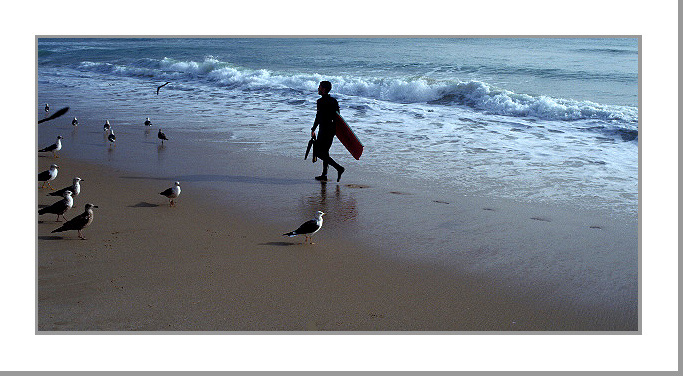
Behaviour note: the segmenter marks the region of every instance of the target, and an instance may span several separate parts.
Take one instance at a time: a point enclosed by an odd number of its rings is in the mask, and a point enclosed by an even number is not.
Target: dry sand
[[[314,237],[315,245],[302,244],[303,237],[287,238],[280,235],[292,230],[304,220],[279,224],[258,221],[258,216],[230,206],[218,205],[185,187],[175,207],[169,207],[167,199],[157,194],[174,183],[154,178],[147,179],[123,170],[92,164],[62,156],[57,161],[62,171],[77,171],[83,181],[81,195],[75,198],[75,207],[65,215],[69,219],[82,212],[86,202],[96,204],[94,223],[83,231],[88,240],[79,240],[76,231],[51,234],[59,225],[52,214],[39,216],[37,227],[37,331],[263,331],[405,331],[634,330],[634,315],[620,316],[619,312],[588,313],[585,308],[540,304],[532,295],[520,296],[483,277],[466,275],[435,264],[382,257],[367,244],[352,241],[324,228]],[[58,200],[47,194],[50,190],[38,189],[37,200],[38,208]],[[64,173],[52,184],[58,189],[68,185],[72,177]],[[47,156],[38,158],[38,170],[46,168],[54,160]]]

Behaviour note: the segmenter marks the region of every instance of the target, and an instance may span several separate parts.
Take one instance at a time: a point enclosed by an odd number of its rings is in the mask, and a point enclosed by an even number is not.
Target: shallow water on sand
[[[315,238],[321,242],[338,237],[367,244],[368,251],[384,257],[431,264],[436,268],[482,276],[520,293],[533,294],[540,303],[607,307],[628,312],[632,323],[637,314],[638,232],[636,219],[623,213],[606,213],[558,204],[530,204],[441,187],[429,181],[379,173],[349,158],[340,158],[348,169],[341,182],[319,183],[312,178],[320,172],[321,164],[303,160],[303,146],[299,158],[288,158],[258,150],[250,143],[232,142],[228,131],[215,130],[211,133],[175,128],[167,132],[170,140],[162,145],[156,137],[157,128],[136,124],[137,118],[120,109],[110,118],[117,135],[116,145],[109,145],[102,130],[103,121],[100,113],[74,106],[73,110],[80,114],[78,127],[71,126],[71,117],[67,116],[38,126],[38,147],[51,143],[59,133],[65,138],[62,153],[71,157],[120,169],[122,175],[129,179],[154,178],[169,184],[180,180],[184,195],[203,196],[219,205],[242,208],[246,221],[265,221],[282,230],[272,234],[262,234],[265,242],[282,241],[281,235],[311,217],[317,209],[326,212],[324,228]],[[69,180],[79,172],[61,170],[60,177]],[[40,155],[39,165],[48,163],[52,156]]]

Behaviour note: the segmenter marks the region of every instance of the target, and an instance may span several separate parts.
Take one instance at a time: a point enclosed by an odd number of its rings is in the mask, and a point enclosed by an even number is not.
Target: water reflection
[[[358,211],[356,199],[346,190],[342,190],[342,185],[335,185],[333,190],[328,188],[327,182],[321,182],[319,193],[307,196],[304,200],[304,211],[311,213],[320,210],[328,214],[328,218],[333,216],[339,221],[347,221],[356,220],[358,215]]]
[[[157,147],[157,149],[158,163],[160,164],[164,161],[165,157],[165,152],[166,148],[165,145],[161,144],[160,143]]]

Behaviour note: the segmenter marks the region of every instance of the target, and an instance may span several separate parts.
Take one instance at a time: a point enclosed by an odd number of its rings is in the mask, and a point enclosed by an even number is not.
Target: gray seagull
[[[67,231],[72,230],[77,230],[79,238],[84,240],[86,239],[82,234],[82,230],[91,224],[93,220],[93,208],[99,207],[87,202],[85,205],[85,212],[73,218],[65,223],[60,227],[52,231],[52,233]]]
[[[79,177],[74,177],[72,186],[67,187],[50,193],[47,195],[54,196],[63,196],[64,192],[67,191],[71,191],[72,197],[77,197],[80,193],[80,182],[84,180]]]

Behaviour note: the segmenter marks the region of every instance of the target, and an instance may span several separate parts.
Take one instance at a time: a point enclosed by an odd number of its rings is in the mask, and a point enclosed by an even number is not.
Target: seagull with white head
[[[53,144],[44,148],[39,150],[39,152],[52,152],[55,158],[59,158],[56,153],[57,151],[61,150],[62,146],[61,141],[64,138],[61,136],[57,136],[56,142]]]
[[[307,243],[316,244],[312,242],[312,235],[316,233],[321,229],[323,222],[323,218],[322,218],[325,213],[321,211],[317,211],[314,218],[310,220],[305,222],[295,230],[291,232],[282,235],[285,236],[292,237],[298,235],[305,235],[305,242]]]
[[[71,192],[72,197],[75,197],[79,195],[81,190],[80,186],[80,182],[84,180],[79,177],[74,177],[72,185],[68,187],[59,190],[48,194],[48,195],[53,196],[63,196],[64,192],[68,190],[68,191],[72,191]]]
[[[107,138],[109,141],[111,146],[113,143],[115,146],[116,137],[114,133],[113,129],[110,128],[109,130],[109,134]]]
[[[60,223],[59,218],[60,214],[66,221],[64,215],[69,209],[73,207],[73,202],[72,193],[69,189],[63,192],[63,199],[51,205],[41,209],[38,212],[39,215],[48,214],[56,214],[57,218],[56,221]]]
[[[179,196],[181,192],[180,184],[177,180],[172,187],[167,189],[162,192],[160,192],[160,196],[161,194],[169,199],[169,206],[173,207],[175,204],[174,199],[175,199]]]
[[[40,188],[44,188],[46,183],[49,187],[53,190],[55,189],[48,183],[53,180],[57,177],[58,173],[58,165],[54,164],[52,164],[49,169],[38,174],[38,182],[42,181],[43,183],[42,187]]]

